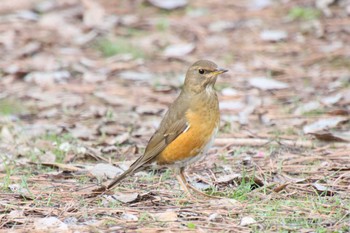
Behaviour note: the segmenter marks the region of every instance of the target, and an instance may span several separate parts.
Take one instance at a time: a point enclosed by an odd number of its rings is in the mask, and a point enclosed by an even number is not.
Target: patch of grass
[[[316,109],[306,112],[305,111],[302,115],[311,117],[316,116],[322,115],[325,114],[325,110],[323,109]]]
[[[14,171],[14,170],[10,168],[10,167],[6,165],[5,167],[6,175],[1,182],[2,186],[2,190],[5,191],[7,191],[8,187],[11,183],[11,182],[10,178],[12,174]]]
[[[343,79],[342,81],[341,79],[341,87],[344,88],[350,88],[350,80]]]
[[[196,224],[192,222],[188,222],[187,225],[188,228],[191,229],[196,229]]]
[[[75,141],[76,143],[76,138],[74,138],[71,134],[67,133],[61,135],[53,134],[47,134],[42,137],[43,140],[51,141],[56,146],[51,152],[56,155],[56,162],[61,163],[64,159],[67,153],[67,151],[61,149],[60,146],[61,145],[64,143],[68,142],[70,144],[74,144]],[[73,147],[75,146],[71,145],[73,149]]]
[[[211,187],[205,190],[205,193],[212,196],[217,196],[231,198],[238,201],[245,201],[249,199],[248,194],[258,185],[254,182],[253,178],[247,177],[244,171],[242,177],[240,181],[236,181],[240,184],[238,186],[233,188],[229,188],[223,191],[219,191],[215,186],[211,186]]]
[[[116,114],[112,108],[108,108],[105,114],[105,116],[106,120],[110,121],[114,121],[116,118]]]
[[[305,21],[312,20],[319,18],[321,16],[321,12],[318,10],[314,8],[308,7],[303,7],[295,6],[297,7],[293,7],[289,12],[287,16],[293,20],[301,20]]]
[[[10,184],[15,183],[19,184],[23,188],[28,188],[27,182],[34,173],[39,173],[43,171],[41,168],[40,172],[38,171],[42,166],[39,165],[35,166],[18,166],[18,164],[13,161],[9,161],[5,160],[3,162],[4,169],[3,173],[5,174],[1,181],[0,182],[0,189],[8,191],[8,188]],[[16,179],[12,181],[11,182],[11,177],[21,177],[21,180]],[[31,152],[27,155],[23,155],[27,157],[33,153]]]
[[[138,222],[141,223],[153,221],[153,220],[152,216],[148,213],[146,212],[142,212],[139,217]]]
[[[139,29],[133,28],[127,28],[126,36],[129,37],[136,37],[143,36],[145,33],[145,31]]]
[[[271,157],[275,156],[281,153],[281,146],[277,144],[272,143],[268,145],[268,150],[267,154]],[[278,141],[279,136],[275,137]]]
[[[168,31],[168,30],[170,26],[169,20],[166,18],[161,18],[157,20],[156,25],[155,25],[157,30],[162,32],[167,31]]]
[[[288,135],[298,135],[298,133],[296,129],[297,128],[291,127],[287,127],[289,128],[285,129],[285,134]]]
[[[283,135],[284,131],[283,130],[278,128],[274,128],[272,132],[271,132],[274,138],[277,139],[278,139]]]
[[[49,193],[47,198],[46,205],[46,206],[51,207],[49,206],[54,206],[54,203],[52,202],[54,195],[53,193]]]
[[[256,203],[250,202],[247,207],[247,210],[254,215],[256,219],[264,222],[264,229],[288,229],[291,231],[298,231],[302,229],[313,229],[313,232],[335,232],[328,229],[346,215],[346,210],[343,208],[339,208],[341,205],[339,201],[340,197],[333,197],[333,198],[310,195],[310,196],[297,197],[285,199],[276,199],[263,203]],[[253,232],[261,232],[262,229],[255,228]],[[344,221],[348,221],[349,217],[344,219]]]
[[[105,57],[109,57],[120,54],[130,54],[134,59],[139,58],[143,58],[146,56],[145,55],[141,48],[139,48],[135,46],[126,38],[119,38],[114,40],[106,38],[102,38],[104,39],[97,40],[96,47]]]
[[[109,220],[104,220],[103,225],[108,226],[114,226],[118,224],[118,222],[113,220],[107,219]]]
[[[208,15],[210,12],[211,11],[207,8],[201,7],[203,8],[197,8],[199,7],[194,8],[190,6],[189,6],[185,8],[186,15],[193,17],[203,16],[204,15]]]
[[[252,189],[252,185],[255,185],[255,183],[254,181],[249,179],[249,180],[242,178],[242,180],[238,187],[233,191],[229,197],[238,201],[244,201],[248,199],[248,193],[250,193]]]
[[[121,202],[117,200],[113,200],[113,202],[111,199],[106,202],[103,200],[101,199],[97,201],[97,206],[101,207],[102,208],[113,208],[113,209],[117,208],[122,207],[122,203]]]
[[[171,170],[172,169],[167,169],[163,174],[162,172],[161,178],[161,182],[162,182],[166,180],[168,180],[174,177],[174,175]],[[152,176],[153,176],[156,174],[153,172]]]
[[[39,157],[42,153],[39,149],[35,148],[33,148],[33,149],[27,152],[26,155],[26,156],[30,161],[35,162],[39,161],[40,160]]]
[[[228,159],[227,160],[228,153],[224,154],[219,154],[218,158],[220,158],[218,159],[224,163],[224,164],[227,163]]]
[[[23,105],[17,100],[11,99],[0,99],[0,115],[14,115],[22,113],[25,109]]]
[[[232,129],[232,125],[231,122],[227,121],[226,120],[224,124],[221,128],[220,126],[220,132],[225,133],[231,133]]]
[[[24,188],[26,188],[29,192],[28,186],[28,182],[27,184],[28,177],[26,176],[21,176],[21,187]]]
[[[233,156],[238,156],[248,151],[250,148],[248,147],[242,146],[244,147],[238,147],[234,152]]]
[[[335,68],[345,68],[349,70],[350,68],[350,60],[348,56],[337,56],[327,59],[329,64],[331,65]]]
[[[76,141],[76,140],[71,134],[67,133],[59,135],[57,134],[47,134],[42,137],[43,140],[46,140],[54,142],[58,144],[62,144],[63,142],[72,141]]]
[[[90,182],[90,178],[86,176],[81,176],[78,178],[78,182],[81,184],[88,184]],[[99,179],[98,182],[99,183],[101,183]],[[97,178],[98,180],[98,177]]]

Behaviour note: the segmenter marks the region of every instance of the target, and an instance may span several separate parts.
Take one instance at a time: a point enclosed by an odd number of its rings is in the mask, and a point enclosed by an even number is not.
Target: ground
[[[46,231],[59,232],[156,232],[350,232],[350,67],[350,1],[311,1],[307,0],[285,1],[260,0],[242,1],[170,1],[170,9],[164,9],[163,1],[28,0],[2,0],[0,7],[0,172],[0,232],[41,232]],[[183,194],[170,169],[144,171],[126,179],[110,192],[96,197],[88,197],[92,190],[107,183],[140,156],[160,121],[167,107],[177,96],[181,88],[186,70],[190,64],[200,59],[209,59],[230,71],[219,77],[216,87],[220,101],[221,119],[219,134],[207,157],[187,169],[187,178],[192,185],[217,198],[208,198],[193,193],[196,199],[189,199]]]

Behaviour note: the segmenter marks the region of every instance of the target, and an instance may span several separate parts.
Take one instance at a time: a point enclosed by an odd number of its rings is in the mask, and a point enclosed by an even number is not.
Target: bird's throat
[[[208,95],[212,95],[215,94],[215,90],[213,85],[207,85],[205,89],[205,91]]]

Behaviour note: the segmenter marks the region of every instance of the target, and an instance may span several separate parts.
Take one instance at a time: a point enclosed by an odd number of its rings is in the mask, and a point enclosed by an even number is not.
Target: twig
[[[219,138],[215,140],[215,145],[220,146],[224,146],[228,145],[235,146],[263,146],[267,144],[274,145],[285,145],[292,146],[309,148],[313,148],[314,146],[314,142],[312,141],[300,141],[283,139],[278,141],[270,140],[272,139],[252,138]]]

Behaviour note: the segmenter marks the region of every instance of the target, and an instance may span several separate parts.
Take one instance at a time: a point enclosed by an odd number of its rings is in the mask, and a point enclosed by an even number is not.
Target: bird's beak
[[[220,68],[216,68],[213,72],[213,74],[218,75],[224,73],[228,71],[227,69]]]

